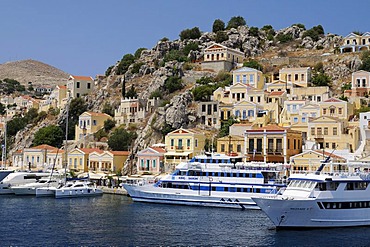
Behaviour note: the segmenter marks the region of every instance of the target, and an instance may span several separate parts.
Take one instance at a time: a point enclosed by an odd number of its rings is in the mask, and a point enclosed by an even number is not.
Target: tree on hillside
[[[7,136],[10,137],[15,136],[18,132],[19,131],[23,129],[27,124],[26,120],[22,117],[20,116],[16,116],[11,119],[13,120],[8,121],[6,126],[7,130]]]
[[[363,52],[361,56],[362,64],[359,68],[361,70],[369,71],[370,73],[370,52],[368,51],[364,51],[366,52]]]
[[[258,37],[259,35],[259,31],[258,27],[250,27],[250,28],[248,32],[249,35],[251,36]]]
[[[133,84],[132,84],[130,89],[127,91],[126,96],[128,98],[137,98],[138,95]]]
[[[212,32],[217,33],[218,31],[222,31],[225,30],[225,24],[222,20],[218,19],[216,19],[213,24],[212,31]]]
[[[229,37],[225,31],[219,31],[216,33],[215,42],[218,43],[223,43],[221,42],[225,41],[229,39]]]
[[[114,151],[127,151],[132,144],[133,141],[137,138],[137,134],[133,132],[129,132],[122,128],[116,128],[109,137],[108,144],[109,147]]]
[[[168,93],[172,93],[183,88],[185,86],[183,86],[181,78],[177,76],[171,76],[166,79],[164,83],[164,88]]]
[[[114,110],[110,103],[109,102],[105,102],[105,104],[103,106],[102,113],[105,113],[113,117],[114,117]]]
[[[312,84],[313,82],[314,86],[330,86],[331,84],[331,78],[327,75],[324,73],[319,73],[315,75],[314,75],[312,79]]]
[[[127,71],[130,65],[134,63],[135,61],[135,57],[131,54],[127,54],[123,56],[120,62],[117,67],[117,74],[120,75],[125,74]]]
[[[104,121],[104,129],[107,133],[108,132],[115,127],[116,123],[116,121],[112,119],[108,119]]]
[[[253,68],[261,71],[263,70],[263,66],[255,60],[251,59],[250,60],[243,63],[243,66],[246,67]]]
[[[49,125],[38,130],[35,134],[32,146],[36,146],[44,144],[50,145],[56,147],[61,147],[64,139],[64,135],[63,131],[59,126],[53,125]]]
[[[143,50],[148,50],[145,48],[139,48],[135,51],[134,55],[135,59],[141,58],[140,57]]]
[[[121,92],[122,98],[125,98],[126,96],[126,87],[125,89],[126,85],[126,83],[125,74],[122,79],[121,77],[122,85]]]
[[[237,17],[232,17],[229,21],[226,29],[237,28],[240,26],[245,26],[246,24],[246,22],[244,18],[240,16],[235,16]]]
[[[0,115],[4,115],[6,112],[6,108],[4,104],[0,103]]]
[[[69,105],[68,118],[68,139],[70,139],[70,140],[75,138],[75,125],[77,125],[78,121],[80,115],[86,111],[87,111],[87,105],[83,98],[78,97],[80,98],[76,98],[72,99]],[[61,125],[63,131],[66,131],[66,119],[64,118]]]
[[[190,39],[196,39],[200,37],[201,35],[201,31],[200,33],[199,27],[195,27],[191,29],[186,29],[182,31],[181,30],[180,36],[179,34],[181,40]]]

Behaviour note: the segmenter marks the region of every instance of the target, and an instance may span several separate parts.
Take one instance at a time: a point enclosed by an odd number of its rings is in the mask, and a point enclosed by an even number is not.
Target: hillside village
[[[37,86],[33,94],[17,92],[1,95],[0,103],[5,107],[0,124],[2,139],[7,134],[7,152],[3,144],[2,166],[18,169],[41,169],[55,165],[59,169],[65,166],[76,172],[90,172],[106,174],[157,174],[171,171],[178,164],[206,151],[244,156],[246,161],[273,163],[282,163],[294,170],[305,171],[314,171],[330,155],[332,164],[324,169],[339,170],[345,162],[370,162],[369,129],[370,110],[368,99],[370,88],[370,72],[362,68],[365,57],[370,48],[370,33],[352,33],[344,37],[319,32],[317,37],[306,33],[307,29],[300,24],[276,31],[269,27],[257,30],[244,25],[209,33],[202,33],[197,37],[187,36],[185,30],[180,34],[181,40],[170,41],[164,37],[153,49],[138,49],[137,54],[125,57],[107,69],[106,75],[99,75],[94,78],[82,75],[69,75],[64,82],[54,86],[46,85]],[[58,145],[36,140],[42,129],[52,125],[60,129],[48,133],[59,134]],[[11,136],[9,126],[19,126],[16,121],[27,117],[29,121]],[[179,54],[188,48],[188,53]]]

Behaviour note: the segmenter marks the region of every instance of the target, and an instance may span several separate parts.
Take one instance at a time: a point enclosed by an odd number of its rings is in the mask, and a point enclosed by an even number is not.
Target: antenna
[[[332,151],[329,156],[326,157],[326,158],[320,166],[315,173],[317,175],[321,174],[320,173],[328,162],[329,162],[330,159],[335,150],[336,150],[337,146],[336,146]],[[324,152],[323,150],[323,154],[324,156]]]

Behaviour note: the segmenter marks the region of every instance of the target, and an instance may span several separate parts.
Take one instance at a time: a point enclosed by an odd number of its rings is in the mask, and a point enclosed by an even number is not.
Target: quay
[[[103,193],[106,194],[111,194],[124,195],[128,195],[127,191],[123,188],[115,188],[103,186],[98,186],[98,188],[102,189]]]

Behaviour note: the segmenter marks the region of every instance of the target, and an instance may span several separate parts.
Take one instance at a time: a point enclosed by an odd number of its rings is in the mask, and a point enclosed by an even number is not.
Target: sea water
[[[134,203],[129,197],[118,195],[105,195],[100,197],[63,199],[10,196],[0,196],[0,246],[370,246],[370,227],[361,227],[295,231],[289,230],[276,231],[272,224],[261,210],[244,210],[186,206],[179,206],[144,203]]]

